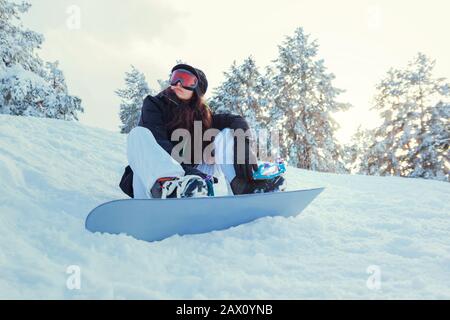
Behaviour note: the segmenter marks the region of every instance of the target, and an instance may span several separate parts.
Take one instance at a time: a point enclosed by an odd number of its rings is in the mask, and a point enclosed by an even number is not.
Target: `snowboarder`
[[[129,166],[127,166],[120,182],[120,188],[129,196],[136,199],[145,199],[159,197],[190,197],[195,196],[199,193],[206,195],[213,195],[212,184],[218,180],[214,176],[221,172],[225,177],[234,195],[262,192],[271,192],[279,189],[284,184],[284,177],[278,176],[270,179],[260,180],[253,179],[253,174],[258,168],[256,157],[250,146],[250,138],[239,139],[233,134],[233,130],[241,129],[245,131],[249,129],[249,125],[242,116],[230,114],[214,114],[206,104],[203,97],[207,91],[208,83],[206,76],[201,70],[186,64],[178,64],[171,70],[170,86],[155,96],[147,96],[144,101],[138,126],[129,133],[127,144],[127,153]],[[212,162],[204,161],[196,164],[195,161],[179,162],[171,156],[176,143],[171,140],[172,135],[176,129],[184,129],[193,135],[195,121],[201,122],[202,133],[212,128],[220,131],[214,138],[214,152]],[[245,150],[244,155],[239,157],[245,161],[238,161],[238,143],[244,143],[239,150]],[[202,153],[209,142],[202,141]],[[182,153],[191,154],[191,160],[194,159],[194,152],[188,153],[184,148]],[[186,148],[194,149],[194,143],[190,143]],[[224,161],[225,158],[232,161]]]

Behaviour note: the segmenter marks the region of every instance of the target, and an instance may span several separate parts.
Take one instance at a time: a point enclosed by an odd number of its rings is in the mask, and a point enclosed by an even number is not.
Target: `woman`
[[[186,64],[178,64],[172,70],[169,87],[155,96],[149,96],[145,98],[138,127],[132,130],[128,137],[128,160],[130,165],[126,168],[120,184],[121,189],[132,198],[143,198],[160,197],[165,183],[188,176],[195,183],[190,186],[202,188],[201,180],[208,180],[221,170],[230,185],[233,194],[246,194],[258,192],[270,192],[280,187],[284,181],[281,176],[270,180],[253,180],[253,172],[257,169],[256,158],[249,146],[250,142],[248,138],[242,139],[237,139],[231,130],[241,129],[245,131],[249,129],[247,122],[241,116],[229,114],[213,114],[203,99],[208,87],[208,82],[204,73],[200,70]],[[232,163],[193,163],[192,161],[178,162],[170,155],[178,142],[171,141],[172,133],[178,129],[184,129],[193,135],[195,121],[201,123],[202,133],[211,128],[221,131],[214,139],[216,154],[220,151],[222,160],[225,157],[232,157]],[[238,142],[243,144],[244,155],[238,159]],[[210,142],[203,142],[202,152]]]

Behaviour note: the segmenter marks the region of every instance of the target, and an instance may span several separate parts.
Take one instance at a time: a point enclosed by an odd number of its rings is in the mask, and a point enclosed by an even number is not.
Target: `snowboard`
[[[174,235],[191,235],[223,230],[253,221],[265,217],[273,217],[278,216],[289,217],[299,215],[325,188],[244,195],[192,198],[154,199],[138,200],[130,199],[113,201],[101,205],[90,212],[86,219],[85,228],[92,232],[115,234],[126,234],[137,239],[151,242],[162,240]]]

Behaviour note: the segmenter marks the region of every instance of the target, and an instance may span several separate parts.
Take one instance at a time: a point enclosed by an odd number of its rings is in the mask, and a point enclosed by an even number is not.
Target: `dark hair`
[[[174,130],[182,128],[188,130],[191,136],[194,137],[194,121],[202,121],[202,134],[212,127],[212,113],[205,101],[203,96],[199,96],[195,90],[192,97],[188,102],[181,102],[180,106],[174,114],[173,119],[168,124],[168,129],[173,132]],[[194,144],[192,140],[190,144],[191,154],[190,163],[195,163],[195,155]],[[165,90],[165,94],[173,97],[174,94],[170,87]],[[202,140],[202,152],[210,142]],[[174,103],[171,98],[169,103]],[[179,99],[175,98],[179,103]]]
[[[168,128],[172,131],[179,128],[183,128],[188,130],[193,135],[194,121],[202,121],[202,128],[203,132],[207,130],[212,127],[212,113],[210,109],[207,105],[203,97],[204,96],[200,96],[194,91],[192,97],[187,104],[183,107],[178,109],[173,118],[168,124]],[[165,90],[168,91],[172,91],[170,87]]]

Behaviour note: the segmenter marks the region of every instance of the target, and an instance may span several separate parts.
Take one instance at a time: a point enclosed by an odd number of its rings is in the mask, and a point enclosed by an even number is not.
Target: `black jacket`
[[[160,146],[170,154],[175,144],[170,139],[172,132],[168,129],[168,124],[176,113],[178,108],[182,107],[183,102],[179,100],[171,90],[168,89],[155,96],[148,96],[145,98],[141,112],[140,120],[138,125],[146,128],[150,130]],[[213,114],[212,128],[222,130],[226,128],[249,130],[248,124],[244,118],[238,115],[228,114]],[[119,185],[123,192],[133,198],[133,172],[129,165],[127,166],[121,180]],[[204,174],[194,167],[196,165],[181,164],[186,174],[194,174],[204,176]]]

